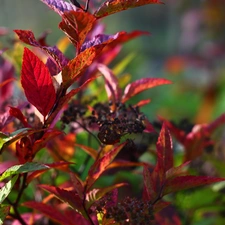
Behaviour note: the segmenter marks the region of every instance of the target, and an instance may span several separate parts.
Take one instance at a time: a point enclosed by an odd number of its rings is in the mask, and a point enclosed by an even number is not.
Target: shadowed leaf
[[[86,180],[87,186],[87,190],[91,189],[90,188],[100,176],[106,169],[108,165],[112,162],[121,149],[125,146],[126,142],[124,142],[105,154],[105,155],[95,161],[93,165],[91,167],[89,171],[88,176]]]
[[[68,190],[52,186],[46,185],[40,185],[41,188],[53,194],[59,199],[64,202],[68,203],[73,209],[78,210],[84,217],[86,214],[83,208],[83,201],[79,196],[76,191],[72,190]]]
[[[8,205],[0,205],[0,224],[4,224],[3,223],[7,215],[9,214],[10,210],[10,206]]]
[[[45,164],[47,167],[44,169],[38,170],[28,175],[27,179],[27,183],[29,183],[34,179],[41,175],[48,170],[54,168],[65,171],[68,171],[69,165],[73,163],[67,162],[61,161],[63,162],[57,162],[49,164]]]
[[[53,113],[51,114],[46,122],[46,124],[50,124],[54,119],[55,117],[65,104],[69,102],[73,96],[74,96],[79,92],[85,88],[91,81],[95,80],[98,76],[94,76],[96,77],[93,77],[85,81],[82,85],[77,88],[72,90],[64,96],[60,98],[60,100],[57,104],[56,108],[55,108]]]
[[[30,127],[30,126],[27,121],[27,120],[24,116],[19,108],[11,107],[10,108],[9,112],[10,114],[10,115],[20,120],[24,126],[25,127]]]
[[[85,194],[84,188],[84,184],[82,180],[77,176],[77,174],[71,172],[70,175],[71,180],[73,184],[73,186],[80,198],[83,199],[84,197],[84,192]]]
[[[44,204],[45,203],[31,201],[29,202],[27,202],[23,203],[23,205],[41,212],[42,213],[48,217],[52,220],[60,224],[67,225],[72,225],[73,223],[61,212],[57,209],[57,207]]]
[[[150,201],[154,200],[157,196],[157,191],[154,183],[153,182],[152,178],[151,173],[148,166],[146,164],[143,169],[143,175],[144,185],[144,189],[143,198],[149,201]]]

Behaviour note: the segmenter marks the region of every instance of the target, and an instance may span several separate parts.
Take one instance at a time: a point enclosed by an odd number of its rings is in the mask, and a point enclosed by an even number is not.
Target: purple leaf
[[[55,46],[53,47],[49,48],[54,55],[57,56],[56,60],[52,58],[54,57],[50,57],[47,59],[46,66],[48,67],[49,71],[52,76],[55,75],[56,75],[61,71],[64,66],[66,66],[69,61],[59,49]]]
[[[81,10],[74,5],[68,2],[66,2],[62,0],[40,0],[53,10],[61,16],[62,16],[63,13],[67,11],[76,11]]]
[[[96,45],[102,44],[104,42],[108,41],[110,39],[115,39],[117,38],[119,33],[118,33],[114,35],[99,34],[97,35],[92,39],[88,41],[85,41],[82,46],[81,49],[81,51],[84,51],[86,49]]]
[[[55,46],[54,47],[44,46],[36,39],[32,31],[28,30],[14,30],[14,31],[18,36],[21,41],[29,45],[40,48],[41,49],[50,56],[53,61],[54,62],[55,62],[60,69],[61,70],[63,66],[64,66],[67,64],[67,60],[60,50]]]

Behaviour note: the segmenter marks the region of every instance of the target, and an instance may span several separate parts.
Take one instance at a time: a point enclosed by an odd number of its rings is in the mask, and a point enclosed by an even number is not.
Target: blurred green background
[[[135,100],[142,99],[151,98],[153,101],[142,109],[149,117],[154,118],[158,115],[175,120],[186,118],[198,123],[206,122],[216,117],[225,111],[225,28],[225,0],[167,0],[164,5],[148,5],[118,13],[110,16],[102,20],[106,27],[106,33],[112,34],[123,30],[129,32],[135,30],[149,31],[152,36],[144,36],[131,41],[125,45],[121,53],[112,66],[119,62],[128,55],[134,53],[135,56],[128,66],[125,72],[130,74],[133,80],[143,77],[163,77],[172,80],[174,84],[155,88],[139,95]],[[31,29],[37,37],[47,30],[51,31],[47,40],[50,45],[54,45],[63,34],[58,28],[60,17],[39,0],[1,0],[0,15],[0,26],[5,27],[10,29],[11,38],[13,36],[12,29]],[[9,43],[8,36],[6,37],[0,37],[2,42],[7,46]]]

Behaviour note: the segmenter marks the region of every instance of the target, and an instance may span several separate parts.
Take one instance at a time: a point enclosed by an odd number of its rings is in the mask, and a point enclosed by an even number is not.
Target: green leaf
[[[4,148],[12,143],[17,140],[23,137],[24,136],[25,136],[32,133],[32,132],[34,133],[35,131],[29,128],[23,128],[18,130],[14,132],[13,132],[9,135],[3,134],[5,133],[0,132],[0,155],[1,153],[4,149]]]
[[[0,225],[3,224],[4,220],[8,214],[10,210],[10,206],[8,205],[0,205]]]
[[[18,176],[19,175],[15,176],[9,181],[4,185],[6,186],[3,186],[0,190],[0,204],[2,203],[9,194],[11,191],[18,177]]]
[[[9,141],[9,137],[5,134],[1,132],[0,133],[0,149],[2,149],[2,148],[7,141]]]
[[[11,167],[4,172],[0,177],[0,181],[1,181],[10,176],[23,173],[31,172],[39,170],[41,170],[49,168],[49,167],[43,164],[38,163],[34,162],[30,162],[25,164],[20,165],[16,165]]]

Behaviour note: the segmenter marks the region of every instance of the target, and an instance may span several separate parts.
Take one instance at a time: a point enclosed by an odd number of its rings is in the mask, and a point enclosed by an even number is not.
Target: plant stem
[[[21,186],[15,202],[12,202],[8,197],[7,200],[8,202],[12,207],[14,211],[14,213],[9,215],[16,219],[22,224],[20,225],[27,225],[27,224],[23,219],[20,214],[18,210],[18,205],[24,191],[27,186],[26,183],[27,177],[27,173],[23,174],[22,186],[21,184]]]
[[[85,186],[84,191],[83,204],[82,202],[84,210],[88,218],[88,219],[92,225],[95,225],[90,216],[87,210],[85,205],[86,193],[86,188]]]
[[[27,186],[26,182],[27,178],[27,174],[26,172],[23,176],[22,184],[16,200],[14,204],[15,206],[16,207],[17,207],[19,202],[21,198],[23,193]]]

